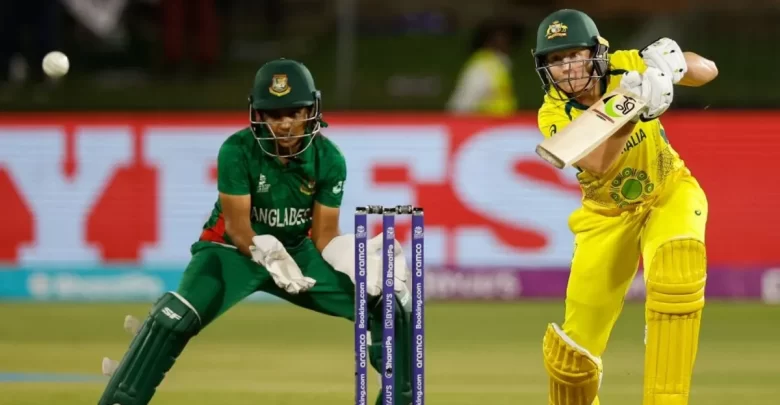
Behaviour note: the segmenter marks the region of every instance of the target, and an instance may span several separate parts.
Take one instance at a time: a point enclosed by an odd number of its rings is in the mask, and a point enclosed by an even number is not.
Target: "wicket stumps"
[[[382,362],[381,383],[384,390],[383,405],[394,405],[395,391],[394,369],[395,335],[395,293],[394,289],[395,249],[395,215],[412,215],[412,261],[411,272],[412,288],[411,292],[412,306],[411,314],[412,324],[412,396],[414,405],[424,405],[424,230],[423,209],[409,205],[390,207],[372,205],[356,208],[354,224],[355,246],[355,322],[356,386],[355,399],[357,405],[367,405],[368,339],[367,335],[368,315],[367,270],[368,215],[379,214],[383,215],[382,226],[382,290],[381,297],[384,352]]]

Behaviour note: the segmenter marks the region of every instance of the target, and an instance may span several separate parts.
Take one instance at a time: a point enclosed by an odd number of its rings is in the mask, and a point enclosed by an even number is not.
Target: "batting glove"
[[[624,74],[621,80],[621,86],[645,100],[647,104],[646,110],[640,114],[641,121],[649,121],[659,117],[668,109],[673,99],[673,85],[670,77],[658,69],[648,67],[644,74],[640,74],[636,71],[631,71]]]
[[[672,83],[677,84],[683,78],[688,69],[683,52],[677,43],[673,40],[669,38],[661,38],[641,50],[640,54],[647,66],[657,68],[672,78]]]

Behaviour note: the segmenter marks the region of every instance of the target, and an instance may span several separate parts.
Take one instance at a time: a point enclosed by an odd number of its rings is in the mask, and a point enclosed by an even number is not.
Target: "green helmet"
[[[282,157],[291,157],[299,154],[309,147],[322,127],[321,94],[316,88],[313,77],[307,67],[301,63],[293,60],[281,58],[266,63],[257,71],[249,98],[250,120],[250,126],[254,135],[263,151],[270,155]],[[302,143],[297,150],[286,154],[282,154],[276,144],[277,136],[273,131],[268,123],[264,121],[262,113],[277,110],[299,109],[303,107],[309,108],[309,114],[306,120],[306,128],[303,135],[288,136],[284,139],[301,139]]]
[[[595,23],[588,15],[580,11],[571,9],[561,9],[547,16],[542,22],[537,30],[536,45],[532,52],[535,62],[537,73],[542,81],[543,88],[549,95],[553,87],[557,92],[560,99],[569,99],[575,96],[562,97],[558,84],[552,77],[549,70],[550,66],[547,62],[547,55],[553,52],[570,49],[581,48],[588,48],[592,50],[591,58],[586,60],[592,62],[593,67],[586,90],[607,74],[609,43],[600,35]]]

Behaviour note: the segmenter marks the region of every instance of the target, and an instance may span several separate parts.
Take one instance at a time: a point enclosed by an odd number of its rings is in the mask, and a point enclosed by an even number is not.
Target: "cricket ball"
[[[68,58],[64,53],[57,51],[51,51],[43,57],[42,68],[46,75],[52,78],[59,78],[67,74],[69,70],[69,62]]]

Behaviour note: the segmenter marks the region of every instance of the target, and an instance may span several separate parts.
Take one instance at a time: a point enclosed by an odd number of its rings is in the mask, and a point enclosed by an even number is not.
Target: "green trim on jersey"
[[[621,76],[627,72],[625,69],[615,69],[607,72],[607,80],[601,79],[599,84],[601,91],[602,96],[606,95],[608,84],[609,77],[614,76]],[[566,110],[570,120],[572,120],[572,116],[570,115],[570,111],[571,107],[584,111],[590,107],[584,105],[572,98],[573,99],[568,100],[566,104],[567,109]]]

